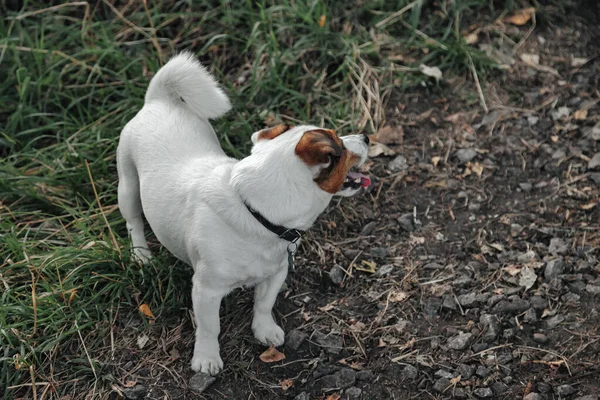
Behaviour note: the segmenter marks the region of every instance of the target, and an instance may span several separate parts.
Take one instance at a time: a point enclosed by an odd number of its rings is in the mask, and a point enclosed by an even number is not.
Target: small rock
[[[299,330],[293,330],[287,334],[285,338],[285,346],[295,351],[299,349],[299,348],[309,335]]]
[[[590,170],[596,169],[596,168],[600,167],[600,153],[596,153],[589,161],[588,163],[588,167],[586,167]]]
[[[472,212],[476,212],[480,210],[481,206],[481,204],[474,202],[470,202],[468,206],[468,210]]]
[[[457,305],[453,297],[449,295],[444,295],[443,298],[442,308],[451,310],[453,311],[457,311],[458,309]]]
[[[476,369],[476,367],[471,365],[464,364],[460,364],[457,368],[457,372],[461,377],[461,379],[465,380],[471,378],[473,375]]]
[[[197,373],[189,380],[189,387],[199,393],[201,393],[207,389],[211,385],[216,381],[216,377],[203,373]]]
[[[461,399],[465,399],[467,398],[467,394],[465,390],[462,388],[457,388],[459,387],[455,388],[454,387],[452,394],[454,398]]]
[[[294,397],[294,400],[310,400],[310,396],[305,392],[301,392],[300,394]]]
[[[536,310],[543,310],[548,307],[548,301],[544,298],[540,296],[532,296],[530,299],[531,306]]]
[[[370,252],[372,256],[378,259],[385,259],[388,255],[388,249],[383,247],[373,247]]]
[[[449,379],[445,378],[440,378],[434,383],[433,388],[436,391],[442,393],[451,386]]]
[[[356,374],[356,379],[360,381],[372,381],[374,377],[372,370],[370,370],[366,369],[366,370],[357,371]]]
[[[512,339],[515,335],[515,330],[511,328],[507,329],[506,328],[503,332],[503,338],[508,339]]]
[[[129,388],[124,388],[123,393],[126,399],[130,400],[134,400],[141,399],[145,398],[147,392],[147,388],[142,385],[138,384],[133,387]]]
[[[407,232],[412,232],[416,229],[415,228],[413,221],[413,214],[411,213],[401,215],[398,219],[398,221],[402,229],[406,231]]]
[[[337,265],[333,265],[333,266],[329,272],[329,276],[333,284],[337,285],[341,285],[346,274],[345,273],[341,267]]]
[[[477,297],[476,293],[468,293],[470,294],[466,294],[458,296],[458,300],[461,306],[469,308],[469,307],[473,307],[476,306],[477,302]]]
[[[478,353],[485,350],[489,348],[489,345],[486,343],[477,343],[472,346],[472,350],[476,353]]]
[[[535,392],[532,392],[523,397],[523,400],[544,400],[544,398],[539,394]]]
[[[320,381],[320,386],[324,389],[343,389],[348,388],[354,385],[356,380],[356,374],[354,370],[348,368],[344,368],[336,373],[322,377]]]
[[[473,391],[473,393],[474,395],[479,398],[490,398],[494,397],[494,395],[493,391],[489,388],[478,388]]]
[[[470,148],[465,148],[467,149],[460,149],[455,152],[455,156],[463,163],[466,163],[473,160],[477,155],[478,154],[474,149]]]
[[[414,380],[417,378],[418,374],[418,369],[411,365],[406,365],[403,370],[402,373],[403,378],[409,380]]]
[[[596,395],[586,395],[584,396],[578,397],[573,400],[598,400],[598,396]]]
[[[333,334],[326,335],[316,330],[313,337],[315,342],[322,347],[324,347],[327,352],[331,354],[339,354],[343,348],[343,340],[340,336]]]
[[[544,272],[544,276],[547,281],[552,281],[550,280],[555,279],[564,272],[564,262],[561,256],[559,258],[548,261],[545,268]]]
[[[318,379],[326,375],[329,375],[334,373],[340,370],[340,367],[332,365],[319,363],[317,367],[313,373],[313,377],[314,379]]]
[[[575,393],[575,389],[570,385],[566,384],[558,386],[557,385],[554,389],[554,393],[560,397],[564,397],[569,396]]]
[[[465,275],[462,275],[453,281],[453,285],[457,287],[463,288],[468,287],[471,285],[472,281],[473,280],[469,277]]]
[[[591,294],[596,295],[600,294],[600,286],[593,285],[591,284],[587,284],[585,288],[586,291]]]
[[[426,300],[423,309],[424,314],[429,317],[434,317],[438,315],[438,313],[442,306],[442,301],[440,298],[434,297],[430,297],[430,298]]]
[[[507,297],[505,295],[501,294],[499,295],[493,295],[488,299],[487,303],[488,307],[492,307],[502,300],[503,300]]]
[[[484,365],[479,365],[481,366],[478,366],[475,374],[480,377],[483,378],[487,377],[489,375],[490,371],[490,369],[483,366]]]
[[[580,296],[574,293],[570,292],[568,292],[562,296],[562,300],[567,303],[571,303],[575,304],[579,303],[580,299]]]
[[[590,179],[598,185],[600,185],[600,173],[591,173],[589,177]]]
[[[362,389],[353,386],[345,390],[344,395],[345,393],[345,398],[349,400],[358,399],[361,397]]]
[[[555,315],[547,320],[546,322],[547,326],[547,329],[552,329],[559,325],[561,323],[565,321],[565,317],[561,315]]]
[[[500,325],[500,321],[497,316],[492,315],[488,314],[482,314],[479,320],[480,324],[484,327],[484,333],[482,338],[484,342],[489,343],[493,342],[498,336],[500,331],[501,326]]]
[[[388,167],[392,172],[396,172],[403,171],[407,169],[408,169],[407,159],[403,156],[402,155],[398,155],[393,160],[389,162]]]
[[[519,187],[525,192],[529,192],[532,190],[533,186],[532,184],[528,182],[523,182],[525,183],[519,183]]]
[[[552,391],[552,387],[549,383],[543,382],[538,382],[538,383],[537,387],[539,392],[544,393],[549,393]]]
[[[360,236],[367,236],[371,235],[376,228],[377,226],[377,222],[375,221],[371,221],[365,225],[360,233]]]
[[[387,265],[382,265],[377,271],[375,274],[377,276],[385,276],[390,274],[394,269],[394,265],[392,264],[385,264]]]
[[[536,311],[532,308],[529,308],[525,314],[523,318],[524,322],[527,323],[534,323],[538,321],[537,315]]]
[[[542,344],[547,343],[549,339],[548,338],[545,334],[541,333],[534,333],[533,336],[533,340],[537,342]]]
[[[498,303],[492,308],[492,312],[498,314],[508,313],[513,314],[517,314],[526,311],[530,306],[529,302],[523,299],[514,299],[510,301],[503,300]]]
[[[452,373],[448,371],[441,369],[440,369],[434,373],[434,376],[438,378],[446,378],[450,379],[454,377],[455,375]]]
[[[473,336],[473,334],[469,333],[465,333],[459,332],[459,334],[449,339],[448,338],[447,344],[449,348],[456,350],[463,350],[467,348],[469,343]]]
[[[549,245],[548,250],[551,254],[566,254],[568,250],[568,247],[566,243],[560,238],[552,238]]]
[[[491,386],[492,389],[494,393],[498,396],[508,391],[509,389],[509,387],[505,384],[501,382],[494,382]]]

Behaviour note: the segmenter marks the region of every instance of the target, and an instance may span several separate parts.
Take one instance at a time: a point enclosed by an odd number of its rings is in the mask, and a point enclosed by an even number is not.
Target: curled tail
[[[191,53],[185,52],[175,56],[157,72],[150,82],[145,98],[145,102],[160,101],[166,101],[176,104],[182,104],[199,117],[205,119],[216,118],[221,116],[231,109],[230,101],[204,66],[199,63]]]

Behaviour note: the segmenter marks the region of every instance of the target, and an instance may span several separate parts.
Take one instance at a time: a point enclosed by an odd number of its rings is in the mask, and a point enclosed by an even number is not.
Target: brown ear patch
[[[285,124],[281,124],[274,127],[262,130],[258,135],[258,140],[267,139],[269,140],[277,137],[283,133],[294,127]]]
[[[297,144],[295,151],[298,156],[309,166],[316,166],[330,162],[329,166],[323,169],[315,181],[323,190],[329,193],[334,194],[339,191],[344,181],[349,169],[359,161],[360,157],[355,154],[348,151],[344,148],[341,139],[331,130],[325,128],[306,132]]]

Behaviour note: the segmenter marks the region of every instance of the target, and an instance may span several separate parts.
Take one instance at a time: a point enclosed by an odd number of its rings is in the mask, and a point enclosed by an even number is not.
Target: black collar
[[[275,234],[280,238],[292,243],[296,243],[301,237],[305,232],[297,229],[289,228],[280,225],[276,225],[272,223],[268,220],[261,214],[257,211],[251,208],[248,204],[244,202],[244,204],[252,215],[267,229]]]

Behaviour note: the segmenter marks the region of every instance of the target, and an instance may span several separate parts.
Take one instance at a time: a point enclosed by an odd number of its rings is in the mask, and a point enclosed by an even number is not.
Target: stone
[[[596,295],[600,294],[600,286],[589,284],[587,284],[585,288],[586,291],[591,294]]]
[[[492,308],[492,312],[496,314],[502,314],[506,313],[511,314],[518,314],[523,312],[527,310],[530,306],[529,302],[523,299],[514,299],[511,301],[503,300],[499,302]]]
[[[452,393],[454,398],[461,399],[465,399],[469,396],[467,396],[467,392],[462,388],[455,387]]]
[[[462,364],[460,364],[457,368],[457,372],[461,377],[462,380],[466,380],[472,377],[476,369],[476,367],[472,365]]]
[[[524,183],[519,183],[519,187],[525,192],[529,192],[532,190],[533,186],[531,183],[527,182],[522,182]]]
[[[362,389],[353,386],[345,390],[344,395],[345,395],[345,399],[351,400],[356,399],[360,399],[362,393]]]
[[[413,220],[413,214],[411,213],[401,215],[398,219],[398,222],[403,230],[407,232],[412,232],[416,229],[415,228]]]
[[[503,330],[503,338],[506,339],[512,339],[515,335],[515,330],[511,328],[510,328]]]
[[[448,347],[454,350],[463,350],[467,348],[473,336],[473,334],[469,333],[465,333],[459,332],[459,334],[449,339],[448,339],[447,343]]]
[[[559,314],[558,314],[546,320],[546,328],[549,329],[553,329],[563,322],[565,321],[565,317]]]
[[[397,155],[393,160],[389,162],[388,167],[390,171],[395,172],[405,171],[408,167],[407,159],[403,156],[401,155]]]
[[[454,311],[458,311],[458,307],[453,297],[449,295],[444,295],[443,298],[442,308]]]
[[[197,373],[190,379],[189,383],[189,387],[195,391],[199,393],[203,392],[211,385],[216,381],[216,377],[214,377],[208,374],[202,373]]]
[[[458,300],[460,305],[467,308],[476,306],[477,302],[477,297],[476,293],[468,293],[470,294],[466,294],[458,296]]]
[[[544,271],[544,278],[548,281],[555,279],[564,272],[564,260],[560,257],[555,259],[547,261]]]
[[[569,396],[576,392],[572,385],[564,384],[554,387],[554,392],[557,396],[564,397]]]
[[[473,160],[477,155],[477,151],[471,148],[467,148],[463,149],[460,149],[455,152],[455,156],[463,163],[466,163]]]
[[[388,255],[389,252],[387,248],[383,247],[373,247],[370,252],[372,256],[378,259],[385,259]]]
[[[403,378],[409,380],[414,380],[417,378],[418,374],[418,369],[411,365],[406,365],[403,370],[402,373]]]
[[[438,315],[438,313],[442,306],[442,300],[439,298],[435,297],[431,297],[425,300],[425,304],[423,306],[423,311],[426,316],[430,317],[434,317]]]
[[[460,287],[458,288],[463,288],[470,287],[472,283],[473,280],[469,277],[465,275],[462,275],[453,281],[453,286]]]
[[[301,392],[301,393],[294,397],[294,400],[310,400],[310,396],[305,392]]]
[[[452,386],[448,378],[440,378],[434,383],[433,388],[436,392],[442,393],[450,387]]]
[[[368,382],[373,380],[374,376],[374,374],[372,370],[370,370],[366,369],[366,370],[357,371],[356,374],[356,379],[359,381],[364,381]]]
[[[562,300],[567,303],[571,303],[576,304],[580,302],[580,296],[574,293],[570,292],[568,292],[562,296]]]
[[[285,338],[285,347],[297,351],[302,344],[307,338],[308,334],[298,330],[293,330],[287,334]]]
[[[490,369],[483,366],[484,365],[479,365],[481,366],[478,366],[475,374],[480,377],[483,378],[487,377],[489,375],[490,371]]]
[[[544,400],[544,398],[539,394],[535,392],[532,392],[523,397],[523,400]]]
[[[364,226],[360,233],[360,236],[367,236],[371,235],[376,228],[377,226],[377,222],[375,221],[371,221]]]
[[[531,306],[536,310],[543,310],[548,307],[548,301],[544,298],[540,296],[532,296],[530,299]]]
[[[588,164],[587,168],[590,170],[596,169],[600,167],[600,153],[596,153],[588,162]]]
[[[484,333],[482,339],[484,342],[489,343],[493,342],[498,336],[501,328],[500,321],[498,317],[494,315],[486,314],[482,314],[479,320],[480,324],[484,327]]]
[[[494,395],[493,391],[489,388],[478,388],[473,391],[473,393],[474,395],[479,398],[492,398],[495,396]]]
[[[133,387],[129,388],[124,388],[123,393],[126,399],[131,400],[136,400],[145,398],[145,397],[147,393],[147,388],[143,385],[138,384]]]
[[[600,185],[600,173],[595,173],[597,172],[590,174],[589,178],[598,185]]]
[[[497,396],[499,396],[509,390],[509,387],[505,384],[502,382],[494,382],[491,386],[491,388],[496,395]]]
[[[533,336],[533,340],[539,343],[543,344],[547,343],[549,339],[548,338],[545,334],[541,333],[534,333]]]
[[[472,346],[472,350],[476,353],[478,353],[485,350],[489,348],[489,345],[486,343],[477,343]]]
[[[573,400],[598,400],[598,396],[594,394],[595,395],[587,395],[578,397]]]
[[[341,267],[337,265],[333,265],[333,266],[329,272],[329,276],[333,284],[340,286],[346,274],[345,273]]]
[[[325,351],[331,354],[339,354],[343,348],[343,340],[340,336],[333,334],[326,335],[318,331],[316,331],[313,337],[315,342],[322,347],[325,348]]]
[[[529,308],[523,317],[523,321],[526,323],[534,323],[538,321],[537,315],[536,311],[533,308]]]
[[[319,363],[317,367],[313,373],[313,378],[316,379],[323,377],[323,376],[332,374],[340,370],[340,367],[332,365]]]
[[[343,389],[348,388],[354,385],[356,381],[356,374],[354,370],[347,368],[345,368],[333,374],[324,376],[320,381],[321,388],[326,389]]]
[[[549,245],[548,250],[551,254],[555,254],[560,255],[566,254],[568,250],[568,247],[564,240],[560,238],[552,238]]]
[[[434,374],[435,377],[440,378],[446,378],[450,379],[454,377],[455,375],[447,370],[439,369]]]

